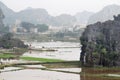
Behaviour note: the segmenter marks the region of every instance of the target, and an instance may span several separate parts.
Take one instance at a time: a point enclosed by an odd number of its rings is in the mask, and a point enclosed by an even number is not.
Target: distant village
[[[69,32],[69,31],[74,33],[75,32],[80,30],[84,28],[85,25],[80,25],[66,26],[53,26],[49,25],[48,27],[49,28],[44,31],[40,32],[37,27],[32,26],[34,27],[29,27],[29,26],[28,24],[29,29],[27,29],[23,26],[21,24],[22,22],[18,20],[16,20],[15,24],[9,26],[9,32],[17,34],[29,33],[42,34],[47,34],[61,32],[66,33],[64,32]],[[31,24],[33,23],[28,23]],[[44,26],[43,25],[43,27],[44,27]]]

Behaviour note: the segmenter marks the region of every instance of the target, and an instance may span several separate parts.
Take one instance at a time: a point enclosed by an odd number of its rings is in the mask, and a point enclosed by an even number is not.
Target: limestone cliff
[[[88,25],[87,27],[83,33],[80,39],[81,41],[82,46],[81,50],[82,50],[81,54],[80,59],[82,63],[83,64],[91,66],[95,65],[108,66],[120,66],[120,15],[116,16],[118,17],[114,16],[114,20],[110,20],[102,23],[100,22],[94,23],[96,24]]]

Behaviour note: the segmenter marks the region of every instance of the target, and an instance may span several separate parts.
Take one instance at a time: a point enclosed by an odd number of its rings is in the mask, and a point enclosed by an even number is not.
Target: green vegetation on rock
[[[116,18],[114,15],[114,19],[113,21],[109,21],[111,20],[102,23],[100,22],[94,24],[88,25],[84,32],[83,33],[80,39],[82,46],[82,50],[80,59],[83,65],[92,66],[97,66],[95,65],[104,66],[120,66],[120,33],[119,35],[120,31],[120,16],[119,14]]]

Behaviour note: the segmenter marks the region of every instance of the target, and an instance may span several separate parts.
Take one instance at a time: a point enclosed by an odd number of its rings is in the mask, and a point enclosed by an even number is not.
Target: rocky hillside
[[[102,23],[100,22],[90,25],[88,25],[81,37],[80,40],[81,40],[82,48],[81,57],[80,59],[82,63],[90,66],[96,65],[107,66],[120,66],[120,15],[116,16],[118,17],[114,16],[114,20],[110,20]]]
[[[3,13],[5,16],[4,20],[3,20],[5,24],[9,24],[15,22],[16,18],[15,20],[15,12],[9,8],[1,2],[0,3],[0,8],[2,9]]]
[[[6,29],[5,28],[3,23],[4,15],[2,11],[0,7],[0,36],[2,32],[3,34],[4,30],[2,29]]]

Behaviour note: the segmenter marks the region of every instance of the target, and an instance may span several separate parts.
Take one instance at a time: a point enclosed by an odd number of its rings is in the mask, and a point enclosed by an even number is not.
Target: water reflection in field
[[[58,72],[50,71],[36,70],[27,69],[25,70],[11,72],[7,72],[3,73],[0,74],[0,78],[4,80],[80,80],[80,75],[78,74],[74,74],[66,73]]]
[[[39,48],[41,48],[43,46],[46,48],[50,48],[56,50],[58,50],[53,52],[49,51],[45,51],[39,52],[41,51],[30,51],[23,54],[23,56],[37,57],[44,58],[49,58],[56,59],[67,60],[71,61],[72,60],[79,60],[80,56],[80,47],[79,43],[75,43],[65,42],[48,42],[40,43],[36,42],[38,43],[31,43],[32,45],[32,47]]]
[[[24,70],[12,71],[19,68],[10,67],[3,69],[6,70],[13,70],[10,72],[5,72],[7,71],[0,73],[0,80],[120,80],[120,69],[118,68],[81,68],[83,69],[79,68],[52,68],[48,70],[49,69],[46,69],[42,70],[38,68],[41,67],[40,65],[36,66],[38,65],[28,65],[27,64],[28,68],[26,67]],[[112,76],[108,75],[110,76],[107,75],[111,73]],[[115,75],[118,74],[117,76]],[[114,75],[116,76],[113,76]]]
[[[112,68],[114,69],[103,69],[105,70],[101,69],[87,68],[81,70],[81,68],[75,68],[77,67],[69,68],[63,68],[51,69],[55,71],[52,71],[42,70],[38,68],[47,68],[41,65],[25,65],[27,66],[23,65],[26,67],[29,67],[23,70],[8,72],[4,72],[0,73],[0,80],[120,80],[120,78],[118,77],[113,78],[113,77],[106,76],[106,75],[111,73],[114,74],[120,74],[120,69],[118,68],[119,69]],[[32,43],[32,46],[38,48],[42,47],[42,46],[49,48],[55,49],[58,51],[52,52],[46,51],[48,52],[42,51],[44,52],[36,51],[30,51],[23,54],[23,56],[37,57],[44,58],[60,59],[65,60],[79,60],[80,54],[80,48],[79,43],[74,43],[66,42],[60,43],[62,42],[52,42],[40,43],[36,42],[38,43]],[[65,71],[69,71],[68,72],[70,71],[74,73],[68,73]],[[78,73],[80,72],[82,71],[82,73]],[[7,70],[9,70],[8,67]],[[56,71],[57,69],[58,71],[58,72]],[[14,68],[9,68],[12,69]]]

